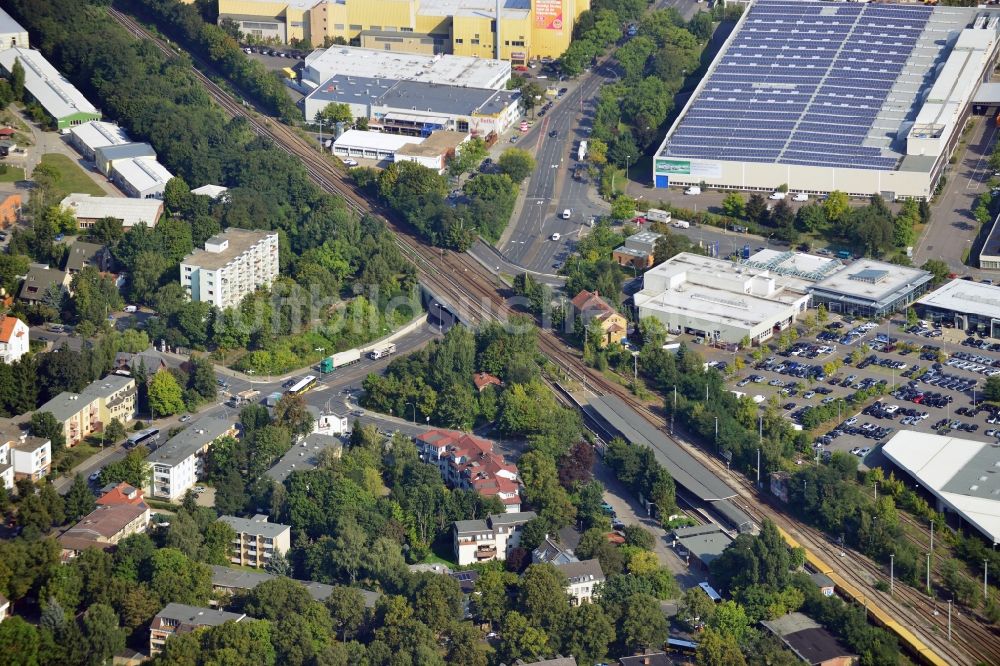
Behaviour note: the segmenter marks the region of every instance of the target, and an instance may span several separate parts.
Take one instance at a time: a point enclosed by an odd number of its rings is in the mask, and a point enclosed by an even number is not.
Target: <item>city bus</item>
[[[155,428],[151,428],[135,433],[128,437],[124,448],[131,449],[150,440],[158,437],[159,433],[159,429]]]
[[[317,382],[317,378],[312,375],[308,375],[299,380],[287,390],[287,394],[292,395],[299,395],[304,393],[313,387],[314,387]]]
[[[665,651],[674,652],[686,655],[695,655],[698,645],[696,642],[670,637],[667,641],[665,647]]]

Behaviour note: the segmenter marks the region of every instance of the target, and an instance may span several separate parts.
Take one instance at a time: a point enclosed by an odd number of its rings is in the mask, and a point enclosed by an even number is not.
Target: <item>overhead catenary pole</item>
[[[927,554],[926,581],[926,588],[929,595],[931,594],[931,583],[930,579],[931,569],[931,555],[929,551]]]
[[[988,595],[988,560],[984,558],[984,568],[983,591],[983,597],[984,603],[988,603],[989,600]]]
[[[894,554],[890,554],[890,595],[894,595]]]
[[[948,640],[951,641],[952,639],[952,623],[951,619],[952,611],[952,600],[949,600],[948,603]]]

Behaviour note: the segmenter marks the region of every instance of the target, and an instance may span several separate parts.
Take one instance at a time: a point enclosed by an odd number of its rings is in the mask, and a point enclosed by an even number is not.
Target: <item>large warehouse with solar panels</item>
[[[1000,15],[984,9],[917,5],[835,2],[823,0],[757,0],[744,14],[661,145],[652,163],[655,187],[703,185],[710,187],[770,191],[786,185],[790,191],[823,194],[837,189],[853,195],[881,194],[887,198],[929,198],[957,143],[970,112],[971,101],[996,59]]]

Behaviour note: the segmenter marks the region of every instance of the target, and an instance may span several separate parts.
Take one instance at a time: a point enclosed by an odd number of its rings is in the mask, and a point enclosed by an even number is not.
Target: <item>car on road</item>
[[[88,476],[90,482],[97,482],[100,476],[101,470],[97,470]]]
[[[561,87],[558,93],[560,96],[564,95],[568,92],[568,88],[564,87],[562,89]]]
[[[562,236],[558,233],[553,233],[551,236],[551,240],[554,241],[558,241],[561,237]]]
[[[364,416],[366,412],[362,409],[357,409],[352,411],[352,415],[358,417]]]
[[[554,138],[558,137],[559,134],[557,130],[553,130],[548,133],[549,138]]]
[[[180,422],[185,423],[191,420],[191,415],[185,414],[187,415],[183,415],[180,419]]]
[[[355,160],[350,158],[347,158],[342,160],[345,165],[349,167],[356,167],[360,164]]]
[[[698,186],[691,186],[684,190],[684,195],[697,195],[701,194],[701,188]]]
[[[619,519],[616,518],[612,520],[612,528],[615,530],[623,530],[625,527],[625,523]]]
[[[795,194],[792,198],[793,201],[798,202],[803,202],[808,201],[808,195],[800,192]]]
[[[571,214],[571,209],[568,208],[563,210],[560,216],[563,219],[570,219],[572,212]]]
[[[772,193],[767,197],[771,200],[784,200],[787,195],[786,192],[776,191]]]
[[[195,486],[192,490],[196,493],[204,493],[207,489],[203,486]]]

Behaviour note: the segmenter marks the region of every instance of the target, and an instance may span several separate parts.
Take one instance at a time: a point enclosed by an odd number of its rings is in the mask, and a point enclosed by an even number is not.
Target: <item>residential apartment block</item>
[[[29,350],[29,330],[27,325],[16,317],[5,315],[0,315],[0,363],[10,364],[20,360]]]
[[[52,461],[50,440],[32,436],[21,430],[17,424],[8,419],[0,419],[0,477],[8,488],[13,486],[13,482],[22,478],[29,478],[35,482],[49,473]]]
[[[137,504],[121,504],[101,505],[57,538],[62,548],[64,561],[76,556],[85,549],[91,547],[104,548],[115,545],[127,537],[145,531],[150,520],[150,509],[143,501]]]
[[[436,429],[424,433],[416,438],[417,448],[425,462],[437,465],[445,482],[453,487],[474,491],[485,496],[496,496],[503,502],[508,513],[516,513],[520,511],[519,477],[517,467],[506,462],[501,454],[493,452],[493,442],[469,434],[450,430]]]
[[[10,490],[14,487],[14,471],[13,460],[11,450],[11,443],[0,438],[0,481],[5,489]]]
[[[568,579],[567,592],[573,606],[591,602],[597,585],[605,581],[605,576],[598,560],[591,559],[589,560],[569,562],[554,565],[556,569]]]
[[[533,511],[498,514],[488,516],[485,520],[470,520],[456,521],[453,525],[453,544],[456,561],[459,565],[465,565],[493,560],[505,560],[511,550],[519,545],[522,526],[537,516]]]
[[[115,417],[125,425],[137,417],[137,393],[135,381],[130,377],[112,374],[89,385],[80,393],[63,392],[40,407],[37,411],[50,413],[62,424],[67,448],[75,446],[92,434],[102,432],[104,428]]]
[[[233,564],[262,568],[269,562],[276,552],[286,554],[290,548],[290,526],[268,522],[268,515],[258,514],[249,519],[232,516],[220,516],[219,521],[228,524],[237,533],[231,545],[230,560]]]
[[[155,615],[150,625],[149,655],[154,657],[161,652],[166,641],[173,635],[191,632],[200,627],[208,627],[219,626],[229,621],[239,622],[246,618],[246,614],[226,612],[214,609],[175,603],[170,603]]]
[[[258,287],[269,286],[278,275],[279,263],[278,235],[274,232],[231,228],[208,239],[203,250],[196,250],[184,258],[180,265],[180,283],[188,292],[193,300],[210,303],[220,309],[237,306],[245,296],[255,291]]]
[[[227,419],[205,417],[193,423],[146,457],[146,462],[152,469],[150,488],[150,496],[172,501],[180,499],[197,481],[202,471],[204,455],[215,441],[225,436],[233,436],[237,433],[234,421]]]

